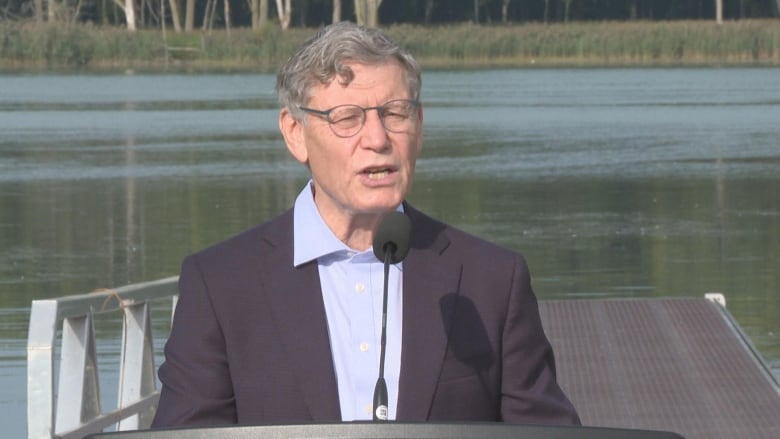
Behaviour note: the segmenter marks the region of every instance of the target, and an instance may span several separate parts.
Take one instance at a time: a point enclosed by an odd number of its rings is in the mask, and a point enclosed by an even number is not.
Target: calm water
[[[698,296],[710,291],[725,292],[731,312],[780,376],[780,83],[780,69],[513,70],[427,73],[424,79],[425,145],[411,202],[436,217],[527,254],[540,298]],[[11,437],[25,436],[25,348],[30,300],[83,292],[174,275],[184,255],[266,219],[290,206],[307,175],[288,155],[277,132],[277,113],[271,75],[165,75],[53,76],[0,76],[0,389],[0,423]],[[112,405],[110,389],[103,404]]]

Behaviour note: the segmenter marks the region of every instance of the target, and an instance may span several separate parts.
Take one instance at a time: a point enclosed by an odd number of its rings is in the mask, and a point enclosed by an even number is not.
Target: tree
[[[544,8],[543,21],[545,24],[548,23],[549,19],[549,0],[544,0]]]
[[[341,21],[342,9],[342,4],[341,0],[333,0],[333,4],[332,23],[336,23]]]
[[[43,18],[43,0],[34,0],[34,14],[35,20],[37,23],[41,23],[44,21]]]
[[[291,0],[276,0],[277,11],[281,28],[284,30],[288,29],[290,25],[292,13]]]
[[[177,33],[182,31],[181,20],[179,6],[179,0],[169,0],[169,2],[174,30]],[[160,0],[163,1],[165,0]]]
[[[259,5],[258,28],[262,29],[267,25],[269,17],[269,4],[268,0],[260,0]]]
[[[124,13],[126,20],[127,27],[128,31],[132,32],[136,31],[137,26],[135,12],[135,5],[134,0],[124,0],[124,3],[121,3],[120,0],[114,0],[114,2]],[[50,8],[51,6],[51,0],[50,1]]]
[[[185,21],[185,31],[193,31],[194,27],[195,7],[195,0],[186,0]]]
[[[354,0],[354,4],[357,24],[370,27],[377,27],[379,23],[378,14],[379,7],[381,6],[382,0]]]
[[[424,16],[424,20],[423,20],[426,25],[430,23],[434,7],[434,0],[426,0],[425,3]]]
[[[569,22],[570,16],[570,12],[572,0],[564,0],[564,22]]]
[[[268,0],[248,0],[249,5],[251,13],[251,26],[253,30],[258,31],[266,26],[268,21],[268,7],[269,5]]]
[[[206,0],[206,4],[205,6],[201,28],[202,31],[211,30],[213,24],[215,13],[217,0]]]

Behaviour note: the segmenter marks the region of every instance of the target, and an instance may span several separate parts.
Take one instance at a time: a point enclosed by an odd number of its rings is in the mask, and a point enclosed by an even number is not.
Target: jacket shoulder
[[[284,252],[285,248],[289,248],[290,256],[292,251],[292,208],[282,214],[263,223],[243,231],[233,236],[195,252],[187,257],[203,261],[212,261],[216,262],[254,259],[273,250],[280,250]],[[277,258],[281,255],[277,253]]]

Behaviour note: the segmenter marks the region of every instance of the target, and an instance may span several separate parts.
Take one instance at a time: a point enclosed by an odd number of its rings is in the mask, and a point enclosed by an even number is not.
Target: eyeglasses
[[[338,137],[347,138],[356,135],[362,128],[366,121],[366,112],[370,110],[376,110],[383,126],[387,131],[396,133],[407,131],[414,127],[418,117],[417,109],[420,103],[416,100],[400,99],[388,101],[382,105],[371,107],[363,107],[351,104],[341,105],[325,110],[318,110],[301,106],[299,110],[321,117],[327,121],[333,133]]]

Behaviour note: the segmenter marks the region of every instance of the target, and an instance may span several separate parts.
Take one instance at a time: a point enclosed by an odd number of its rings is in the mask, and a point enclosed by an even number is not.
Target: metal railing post
[[[159,397],[155,377],[155,354],[152,334],[151,301],[168,297],[173,297],[173,314],[176,304],[176,276],[164,279],[49,300],[36,300],[32,302],[27,349],[27,424],[28,438],[41,439],[48,438],[75,439],[113,427],[119,430],[146,428],[151,424]],[[97,346],[94,325],[95,314],[123,312],[124,318],[118,388],[118,408],[104,413],[101,406]],[[56,367],[57,328],[62,321],[61,347],[59,357],[59,372]]]
[[[53,434],[54,414],[54,346],[56,335],[57,311],[57,300],[39,300],[32,303],[27,349],[27,398],[28,438],[51,438]]]
[[[125,318],[120,371],[119,396],[118,405],[120,409],[146,396],[153,394],[156,390],[154,357],[150,308],[147,302],[136,305],[128,306],[124,308]],[[156,408],[152,406],[135,415],[120,421],[118,425],[118,430],[135,430],[141,428],[148,428],[151,424]]]
[[[101,409],[97,360],[92,313],[88,313],[82,317],[65,318],[63,322],[61,362],[60,366],[56,413],[55,431],[61,432],[76,429],[86,422],[100,415]]]

